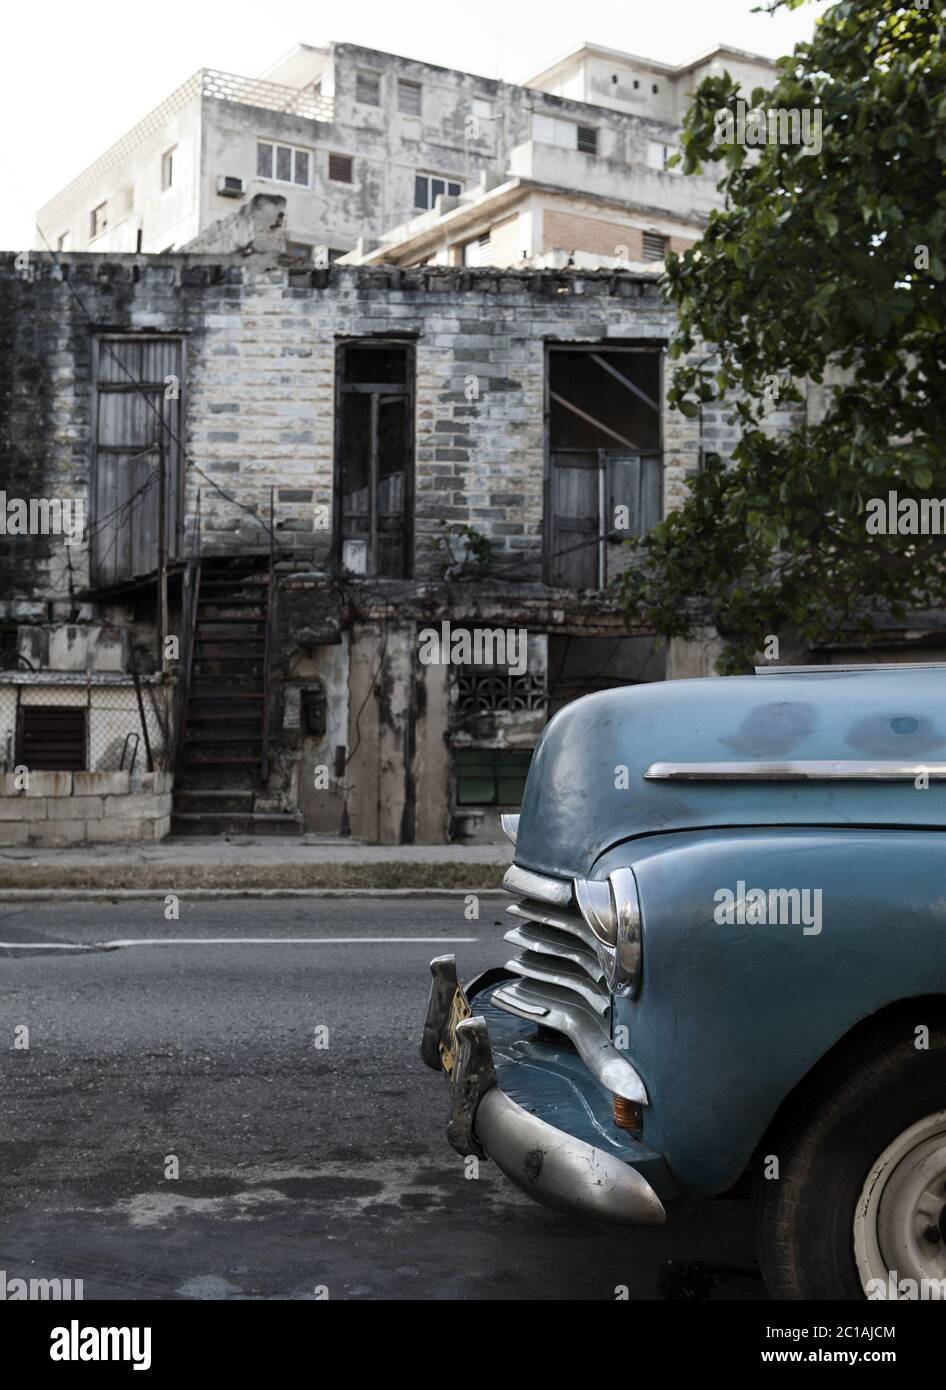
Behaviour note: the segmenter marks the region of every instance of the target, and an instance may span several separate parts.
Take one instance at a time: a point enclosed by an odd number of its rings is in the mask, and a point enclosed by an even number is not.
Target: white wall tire
[[[871,1166],[855,1205],[853,1232],[855,1262],[866,1297],[921,1298],[924,1285],[946,1292],[946,1110],[940,1110],[914,1123],[889,1143]]]
[[[865,1023],[827,1056],[784,1104],[761,1144],[756,1168],[755,1205],[759,1264],[772,1298],[835,1300],[946,1298],[946,1247],[946,1002],[926,998]],[[774,1157],[779,1161],[777,1180],[766,1180]]]

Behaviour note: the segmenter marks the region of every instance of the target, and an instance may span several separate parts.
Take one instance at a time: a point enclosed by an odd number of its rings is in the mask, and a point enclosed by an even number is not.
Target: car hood
[[[914,782],[924,767],[946,761],[946,668],[901,667],[876,670],[782,674],[652,683],[590,695],[568,705],[551,720],[536,746],[521,808],[515,858],[524,867],[565,876],[590,874],[596,860],[613,844],[643,835],[703,827],[785,825],[946,825],[946,783],[931,777],[927,788]],[[672,780],[644,778],[654,763],[728,763],[756,780]],[[763,764],[800,762],[850,763],[849,780],[787,780],[784,769],[776,778],[763,776]],[[863,764],[904,765],[896,780],[867,780]]]

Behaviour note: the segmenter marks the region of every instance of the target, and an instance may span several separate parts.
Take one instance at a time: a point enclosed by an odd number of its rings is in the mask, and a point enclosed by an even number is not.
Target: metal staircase
[[[268,722],[273,605],[273,571],[250,558],[204,558],[194,566],[191,596],[191,633],[188,647],[171,833],[183,835],[230,833],[299,835],[303,823],[299,814],[255,812],[256,794],[264,787],[269,773]]]

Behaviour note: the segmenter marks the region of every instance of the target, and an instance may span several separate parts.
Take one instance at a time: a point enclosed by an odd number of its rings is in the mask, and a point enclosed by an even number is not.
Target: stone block
[[[6,821],[0,820],[0,846],[10,846],[23,845],[27,843],[31,828],[29,823],[21,821]]]
[[[136,843],[142,841],[142,823],[141,819],[114,820],[104,819],[86,822],[89,843]],[[152,822],[144,822],[146,826]]]
[[[137,795],[131,794],[127,796],[106,796],[104,814],[106,819],[114,818],[123,820],[134,819],[151,819],[161,814],[159,798],[147,794]]]
[[[32,843],[51,847],[85,843],[87,839],[86,830],[86,822],[78,819],[64,819],[56,821],[46,821],[40,825],[34,825],[33,832],[29,838]]]
[[[126,771],[117,771],[109,772],[99,771],[97,772],[78,772],[74,774],[74,791],[76,795],[86,796],[91,795],[105,796],[110,795],[127,795],[130,789],[130,774]]]
[[[47,800],[47,819],[52,820],[75,819],[101,819],[104,813],[104,799],[100,796],[73,796],[66,798]]]
[[[23,821],[28,822],[43,820],[47,819],[47,798],[28,798],[22,794],[18,796],[0,797],[0,821],[7,822]]]
[[[25,794],[29,797],[67,797],[72,794],[73,786],[73,773],[62,771],[31,771],[29,778],[29,785]]]

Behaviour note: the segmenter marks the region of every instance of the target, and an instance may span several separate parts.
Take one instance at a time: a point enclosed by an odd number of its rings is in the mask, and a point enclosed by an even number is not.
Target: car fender
[[[769,829],[685,832],[634,839],[609,849],[596,863],[591,877],[603,878],[617,866],[632,867],[639,887],[643,943],[642,985],[636,999],[617,998],[611,1028],[644,1080],[651,1100],[644,1119],[644,1143],[662,1153],[681,1191],[708,1196],[727,1189],[743,1172],[781,1103],[813,1066],[857,1023],[897,1001],[946,992],[946,833],[916,829]],[[727,922],[725,889],[734,895],[741,891],[794,889],[820,892],[820,930],[812,924]]]

